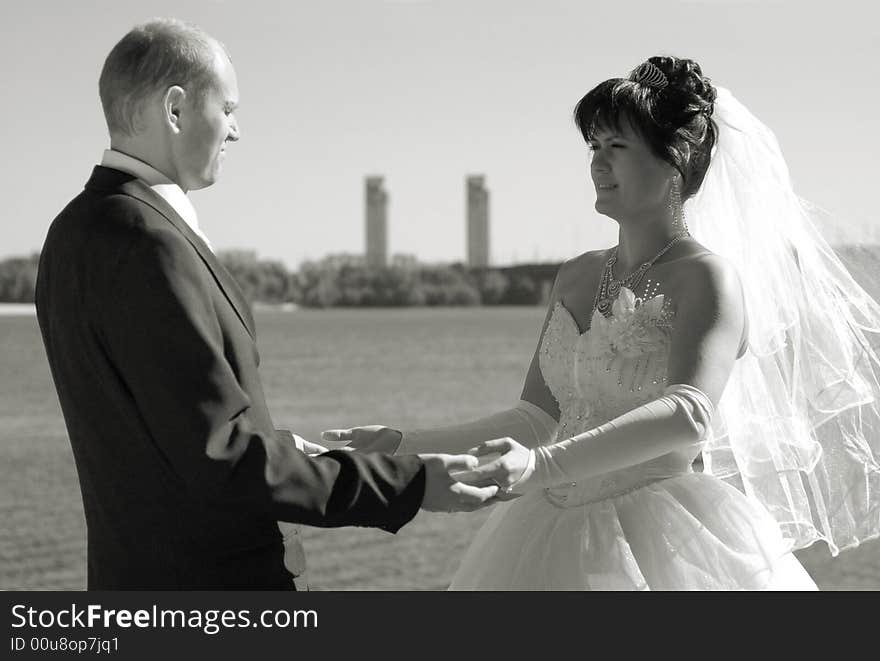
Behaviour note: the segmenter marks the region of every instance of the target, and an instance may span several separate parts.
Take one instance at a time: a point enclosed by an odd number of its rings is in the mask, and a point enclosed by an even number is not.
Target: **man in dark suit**
[[[273,426],[262,389],[253,317],[238,287],[216,258],[185,192],[213,184],[219,175],[227,145],[240,137],[234,111],[239,98],[235,73],[223,46],[196,27],[162,18],[134,28],[109,53],[100,78],[100,93],[112,143],[80,194],[53,221],[42,251],[37,287],[37,315],[78,470],[88,530],[88,588],[93,589],[291,589],[293,574],[286,568],[278,520],[318,526],[375,526],[395,533],[422,508],[437,511],[471,510],[493,501],[497,488],[478,488],[455,482],[448,472],[475,467],[475,457],[436,455],[394,457],[324,450]]]

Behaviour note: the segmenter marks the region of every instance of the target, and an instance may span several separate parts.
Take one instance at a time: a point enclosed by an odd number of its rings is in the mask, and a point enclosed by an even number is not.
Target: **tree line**
[[[528,267],[471,269],[461,264],[443,265],[422,264],[410,256],[394,256],[389,266],[368,266],[362,256],[341,254],[303,263],[297,271],[289,271],[281,261],[261,259],[252,251],[231,250],[218,252],[218,259],[234,278],[249,301],[272,304],[291,303],[310,307],[365,306],[530,305],[541,304],[547,297],[556,265],[541,265],[534,269]],[[33,303],[39,258],[38,253],[25,257],[12,257],[0,261],[0,302]]]
[[[236,280],[249,300],[270,303],[294,303],[308,307],[379,306],[537,305],[545,301],[552,283],[543,273],[530,274],[525,272],[506,274],[503,269],[486,268],[472,269],[461,264],[443,265],[423,264],[411,257],[395,256],[387,266],[369,266],[362,256],[343,254],[328,256],[320,260],[303,262],[297,272],[289,272],[281,262],[258,259],[253,252],[228,251],[218,254],[220,260]]]
[[[362,256],[341,254],[303,263],[298,271],[292,273],[279,261],[259,259],[253,251],[223,251],[217,257],[238,283],[249,301],[273,304],[292,303],[309,307],[361,306],[519,305],[532,305],[545,303],[558,264],[526,265],[512,267],[472,269],[460,264],[444,265],[424,265],[411,257],[395,256],[386,267],[368,266]],[[0,302],[33,303],[39,254],[24,257],[12,257],[0,260]],[[858,282],[876,299],[880,300],[880,246],[864,245],[834,246],[835,251]]]

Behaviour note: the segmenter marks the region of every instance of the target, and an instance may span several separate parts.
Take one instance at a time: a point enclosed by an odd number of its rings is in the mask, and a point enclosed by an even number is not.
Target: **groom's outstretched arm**
[[[231,339],[222,329],[215,306],[223,304],[210,271],[199,260],[188,243],[169,225],[167,229],[142,228],[123,252],[112,276],[98,329],[109,356],[132,397],[152,444],[189,497],[253,510],[280,519],[323,527],[350,525],[375,526],[394,532],[413,517],[421,504],[425,487],[425,467],[418,457],[363,456],[339,450],[310,459],[261,420],[239,376],[249,369],[256,380],[256,353],[246,336]]]

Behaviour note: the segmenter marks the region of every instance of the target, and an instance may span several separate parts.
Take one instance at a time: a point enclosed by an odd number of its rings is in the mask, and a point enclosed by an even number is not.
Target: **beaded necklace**
[[[608,317],[613,303],[617,297],[622,287],[626,287],[632,291],[635,291],[645,274],[652,265],[679,241],[690,235],[686,230],[675,235],[665,247],[651,259],[641,264],[635,271],[619,280],[613,277],[613,268],[617,260],[617,245],[613,250],[604,267],[593,305],[593,310],[598,310],[603,316]]]

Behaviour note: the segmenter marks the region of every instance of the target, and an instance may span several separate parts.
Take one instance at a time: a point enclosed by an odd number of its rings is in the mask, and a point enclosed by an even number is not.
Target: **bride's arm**
[[[693,269],[682,280],[685,284],[675,292],[677,307],[672,334],[667,376],[670,383],[663,396],[636,408],[602,425],[566,440],[532,450],[515,449],[516,457],[502,457],[497,466],[487,465],[476,473],[497,478],[502,484],[511,482],[511,476],[521,475],[512,488],[517,492],[575,481],[626,468],[702,442],[709,428],[715,405],[719,400],[731,372],[742,340],[744,313],[741,291],[737,275],[729,264],[716,256],[706,256],[694,261],[688,268]],[[504,449],[503,442],[489,444],[491,450]]]
[[[424,429],[400,431],[378,426],[324,432],[324,441],[339,442],[349,441],[349,448],[368,452],[377,451],[401,454],[444,453],[455,454],[465,452],[491,439],[506,437],[515,439],[525,447],[534,447],[546,443],[554,437],[558,425],[559,411],[558,404],[544,381],[539,362],[540,350],[554,307],[558,299],[558,284],[568,264],[562,264],[549,297],[549,305],[526,377],[520,399],[513,407],[467,423]]]
[[[506,437],[512,438],[526,447],[535,447],[552,439],[557,427],[557,421],[544,410],[525,400],[519,400],[514,407],[498,412],[486,417],[465,423],[429,429],[420,429],[403,432],[400,444],[394,454],[423,454],[428,453],[461,454],[491,439]]]
[[[394,454],[433,453],[460,454],[488,440],[505,437],[512,438],[524,446],[531,448],[547,443],[555,435],[560,414],[558,404],[544,380],[540,367],[540,351],[554,307],[558,299],[558,285],[562,272],[566,267],[565,263],[560,269],[550,293],[548,307],[538,340],[525,380],[520,399],[513,407],[480,419],[465,423],[434,428],[403,431],[401,441]]]

